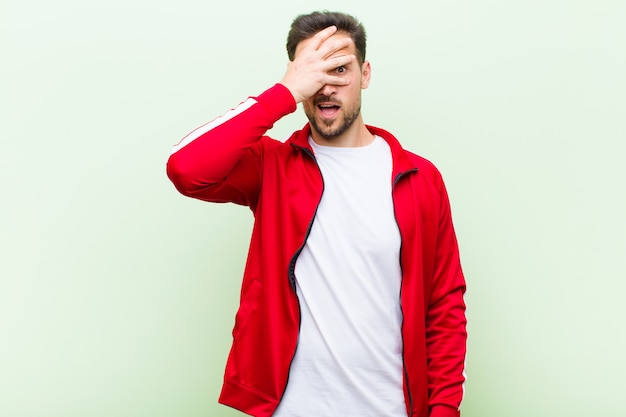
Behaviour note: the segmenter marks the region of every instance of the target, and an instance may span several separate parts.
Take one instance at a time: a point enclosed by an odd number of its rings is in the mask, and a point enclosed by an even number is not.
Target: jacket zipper
[[[413,401],[409,383],[409,377],[405,361],[404,346],[404,337],[402,337],[402,356],[403,372],[404,382],[406,386],[407,396],[409,400],[408,409],[408,416],[411,416],[413,408]],[[395,208],[395,200],[393,197],[395,191],[395,187],[399,180],[410,173],[418,171],[417,167],[400,173],[394,178],[392,186],[392,200]],[[401,282],[399,298],[399,303],[402,316],[402,324],[401,329],[404,329],[404,313],[402,303],[402,284]],[[402,279],[404,279],[404,274],[402,260],[402,248],[403,242],[401,242],[399,261]],[[394,210],[394,218],[399,229],[400,227]]]
[[[309,149],[291,144],[296,148],[300,149],[306,153],[310,157],[311,157],[315,165],[319,170],[322,181],[322,193],[316,207],[313,216],[310,221],[302,244],[290,260],[288,271],[288,278],[298,304],[299,319],[298,326],[298,335],[296,343],[296,349],[295,349],[289,364],[289,371],[290,371],[294,359],[296,354],[299,341],[302,317],[300,301],[298,296],[296,287],[295,266],[298,258],[303,249],[310,234],[316,215],[318,209],[321,202],[321,197],[324,191],[324,183],[320,168],[314,155]],[[282,399],[286,391],[287,386],[289,382],[289,372],[279,403]]]
[[[317,211],[321,202],[321,196],[315,208],[315,211],[308,226],[306,231],[304,240],[302,244],[291,259],[289,266],[288,274],[291,286],[294,292],[296,292],[295,273],[295,265],[297,260],[307,241],[311,231],[314,220],[316,216]],[[300,149],[306,153],[313,161],[319,172],[322,179],[322,196],[324,192],[324,182],[322,174],[316,159],[313,153],[309,149],[297,146],[298,145],[291,145]]]

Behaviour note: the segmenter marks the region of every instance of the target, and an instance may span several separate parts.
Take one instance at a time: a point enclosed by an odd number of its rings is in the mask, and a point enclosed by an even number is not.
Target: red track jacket
[[[275,122],[296,109],[295,100],[284,86],[277,84],[256,98],[250,98],[223,116],[195,130],[176,145],[167,165],[168,176],[182,194],[211,202],[233,202],[251,207],[255,220],[242,284],[240,304],[233,330],[233,343],[227,362],[220,402],[257,417],[268,417],[273,414],[286,388],[291,362],[297,346],[300,320],[299,302],[295,289],[294,267],[298,256],[305,243],[324,189],[323,180],[308,140],[310,126],[294,133],[285,143],[264,136]],[[394,162],[392,176],[394,209],[402,240],[401,252],[402,282],[400,299],[403,316],[404,391],[408,416],[413,417],[457,417],[463,393],[466,334],[465,306],[463,298],[465,287],[446,189],[439,172],[430,162],[405,150],[391,134],[381,129],[367,126],[371,132],[384,138],[390,145]]]

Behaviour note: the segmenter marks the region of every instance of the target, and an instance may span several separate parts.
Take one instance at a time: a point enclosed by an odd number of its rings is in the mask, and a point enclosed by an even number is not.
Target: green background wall
[[[469,352],[464,417],[624,416],[626,251],[626,144],[626,2],[619,0],[434,1],[200,1],[196,0],[0,1],[0,178],[3,196],[0,206],[0,417],[147,417],[240,416],[216,403],[228,348],[251,223],[248,209],[229,205],[212,205],[181,197],[168,182],[164,168],[171,146],[188,132],[280,80],[286,65],[284,42],[290,22],[297,14],[325,8],[353,13],[365,23],[369,36],[368,55],[373,67],[372,85],[364,94],[364,120],[393,131],[407,147],[436,162],[447,181],[468,284]],[[306,122],[300,111],[281,121],[271,133],[281,139]]]

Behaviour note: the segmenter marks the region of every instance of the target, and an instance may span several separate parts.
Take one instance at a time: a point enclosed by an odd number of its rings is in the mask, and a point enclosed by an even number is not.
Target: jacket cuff
[[[256,101],[260,104],[272,115],[275,120],[278,120],[284,116],[294,112],[297,108],[297,104],[292,94],[284,85],[277,83],[256,97]]]
[[[443,405],[437,405],[432,407],[430,413],[429,417],[460,417],[460,411],[452,407]]]

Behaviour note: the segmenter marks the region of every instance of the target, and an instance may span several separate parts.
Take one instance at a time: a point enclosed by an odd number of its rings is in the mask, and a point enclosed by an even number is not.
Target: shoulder
[[[257,143],[256,146],[257,152],[261,152],[266,155],[274,155],[280,157],[284,157],[287,155],[294,153],[300,153],[304,149],[310,149],[308,142],[309,129],[307,124],[303,129],[292,132],[290,136],[281,140],[267,136],[263,136]]]
[[[435,164],[428,159],[411,151],[404,149],[405,153],[409,159],[415,166],[419,172],[431,179],[439,181],[442,181],[442,176],[440,171]]]
[[[371,132],[380,136],[387,141],[390,147],[396,164],[398,164],[401,171],[405,171],[417,169],[419,177],[434,183],[442,183],[442,176],[438,168],[428,159],[418,154],[403,147],[398,139],[394,135],[387,131],[378,127],[368,126],[368,128]]]

